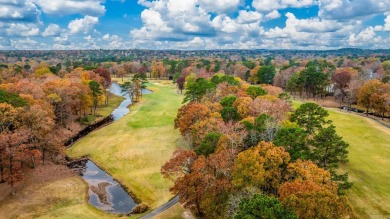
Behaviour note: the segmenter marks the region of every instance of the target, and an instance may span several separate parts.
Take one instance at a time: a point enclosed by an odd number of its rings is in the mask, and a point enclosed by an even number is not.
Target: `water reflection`
[[[121,89],[120,85],[114,82],[113,82],[110,88],[110,92],[116,95],[125,97],[126,98],[112,113],[112,114],[114,121],[115,121],[121,118],[129,113],[130,111],[128,107],[132,102],[132,101],[131,97],[127,94],[123,94],[121,91]],[[150,90],[144,89],[142,90],[142,94],[148,94],[152,93]]]
[[[132,198],[122,187],[122,186],[109,175],[101,169],[90,160],[86,162],[85,168],[82,172],[82,177],[89,185],[89,203],[94,206],[105,211],[116,213],[129,213],[136,205],[135,201]]]

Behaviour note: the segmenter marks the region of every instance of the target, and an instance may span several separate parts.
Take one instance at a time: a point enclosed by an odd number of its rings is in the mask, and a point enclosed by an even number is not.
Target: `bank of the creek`
[[[137,204],[125,189],[114,179],[107,173],[90,160],[85,158],[69,162],[68,166],[78,172],[83,179],[88,183],[89,187],[88,194],[89,192],[89,203],[97,208],[110,213],[123,214],[130,213],[131,211]],[[122,94],[120,85],[116,83],[112,83],[110,90],[111,93],[122,96],[126,98],[112,113],[110,117],[113,118],[113,123],[129,113],[130,111],[128,107],[132,102],[131,98],[128,94],[124,95]],[[142,93],[147,94],[153,93],[149,90],[143,88]]]

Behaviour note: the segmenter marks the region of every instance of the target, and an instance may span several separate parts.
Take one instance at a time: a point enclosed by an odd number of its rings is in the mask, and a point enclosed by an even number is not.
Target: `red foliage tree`
[[[109,71],[104,68],[99,68],[92,70],[104,79],[104,80],[102,84],[102,85],[106,90],[111,84],[111,76],[109,72]]]

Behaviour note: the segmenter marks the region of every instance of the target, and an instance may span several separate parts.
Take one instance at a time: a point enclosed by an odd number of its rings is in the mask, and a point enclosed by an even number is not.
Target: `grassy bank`
[[[92,114],[85,117],[83,122],[85,125],[89,125],[99,121],[105,118],[111,114],[120,104],[125,98],[120,96],[115,95],[111,93],[109,93],[108,96],[108,104],[107,106],[103,105],[97,107],[96,112],[96,116],[92,115]]]
[[[168,191],[173,182],[164,179],[160,173],[160,168],[170,157],[173,152],[177,147],[177,142],[179,135],[178,131],[173,129],[173,122],[178,109],[181,105],[182,99],[182,95],[177,94],[174,85],[164,85],[160,82],[149,86],[155,93],[148,95],[144,95],[142,100],[131,108],[131,113],[114,123],[97,131],[90,134],[68,150],[68,155],[72,157],[79,157],[87,155],[101,167],[110,173],[114,178],[118,180],[134,194],[138,198],[148,203],[153,207],[157,207],[170,199],[173,195]]]
[[[328,109],[329,113],[329,119],[331,119],[336,127],[338,134],[342,136],[349,145],[349,163],[341,168],[349,173],[350,179],[355,185],[348,194],[350,201],[358,215],[362,218],[383,218],[390,217],[390,138],[390,130],[382,126],[376,122],[368,118],[335,109]],[[301,102],[295,102],[293,106],[297,107]]]

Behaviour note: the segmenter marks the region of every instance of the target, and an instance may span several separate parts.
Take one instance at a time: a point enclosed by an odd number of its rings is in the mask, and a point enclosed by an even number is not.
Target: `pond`
[[[88,160],[85,165],[85,169],[81,170],[81,175],[84,180],[88,183],[89,187],[89,203],[94,206],[102,210],[112,213],[129,213],[137,204],[128,193],[124,190],[120,184],[104,171],[95,164],[92,161]]]

